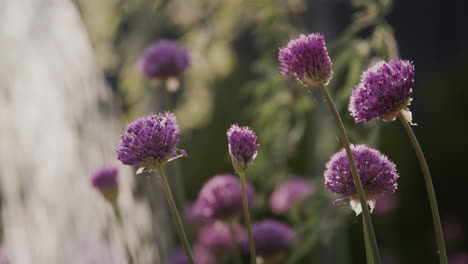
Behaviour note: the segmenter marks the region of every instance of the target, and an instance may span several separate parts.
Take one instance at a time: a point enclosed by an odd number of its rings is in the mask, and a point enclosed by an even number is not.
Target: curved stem
[[[367,263],[370,264],[374,263],[373,262],[372,249],[371,251],[370,245],[369,236],[366,225],[365,225],[363,221],[363,229],[365,242],[366,254]]]
[[[438,251],[440,259],[440,263],[447,264],[447,258],[445,245],[441,223],[434,189],[430,173],[425,157],[416,137],[410,125],[401,112],[399,117],[410,139],[419,161],[423,174],[430,204],[436,237],[438,247]]]
[[[128,264],[132,264],[135,263],[133,259],[133,257],[128,245],[124,230],[123,222],[121,214],[118,206],[116,202],[113,202],[112,205],[113,211],[118,223],[120,235],[121,235],[122,242],[124,245],[125,250]]]
[[[157,170],[162,180],[164,189],[166,194],[170,210],[171,210],[172,217],[177,229],[179,237],[186,254],[188,262],[191,264],[195,263],[190,247],[181,222],[177,209],[171,190],[164,171],[162,167],[158,165]]]
[[[324,97],[332,112],[340,132],[340,134],[344,148],[345,148],[351,169],[353,180],[358,194],[362,209],[362,214],[363,222],[366,227],[370,244],[370,248],[372,249],[372,256],[375,264],[379,264],[381,263],[374,231],[368,207],[362,183],[358,173],[358,170],[351,149],[349,140],[343,123],[340,116],[328,91],[324,85],[320,84],[319,86]]]
[[[244,171],[242,172],[238,172],[240,176],[242,193],[243,207],[244,215],[245,219],[245,223],[247,230],[248,234],[250,251],[251,259],[251,264],[256,264],[256,253],[255,246],[252,233],[251,223],[250,219],[248,202],[247,198],[246,189],[245,172]]]

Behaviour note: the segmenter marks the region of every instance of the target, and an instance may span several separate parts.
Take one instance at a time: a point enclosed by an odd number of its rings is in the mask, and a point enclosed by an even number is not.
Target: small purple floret
[[[193,255],[194,259],[197,264],[215,264],[216,262],[214,257],[210,251],[205,247],[197,244],[192,247],[193,251]],[[178,248],[172,256],[170,257],[169,264],[187,264],[189,263],[186,256],[185,252],[182,248]]]
[[[216,175],[207,182],[204,185],[200,191],[194,209],[197,212],[191,212],[202,218],[206,219],[216,219],[229,220],[243,213],[242,195],[240,182],[237,177],[231,174],[224,174],[220,175]],[[255,193],[254,189],[251,185],[247,184],[246,188],[247,198],[249,206],[253,206]]]
[[[247,127],[239,127],[236,123],[228,129],[227,134],[229,150],[232,160],[233,166],[237,172],[242,172],[252,163],[256,156],[259,149],[259,144],[257,144],[257,137],[251,128]]]
[[[399,176],[396,170],[396,165],[377,150],[364,145],[351,145],[352,152],[357,166],[359,175],[371,209],[375,206],[375,197],[378,195],[394,193],[397,188],[397,180]],[[351,199],[351,203],[353,210],[357,205],[352,203],[358,201],[356,189],[353,180],[348,160],[345,149],[343,149],[332,156],[326,165],[326,169],[324,173],[325,181],[325,187],[331,191]],[[360,213],[359,209],[356,213]]]
[[[113,202],[117,199],[118,193],[118,169],[115,167],[105,167],[96,171],[91,177],[91,182],[92,186],[102,193],[105,199],[111,201],[109,202]]]
[[[205,226],[201,228],[198,234],[198,243],[204,246],[209,249],[213,252],[222,252],[225,250],[227,250],[233,246],[235,241],[232,236],[232,233],[238,233],[240,226],[237,227],[235,231],[231,231],[230,227],[227,223],[220,221],[216,221],[211,224]]]
[[[399,59],[393,59],[388,62],[382,61],[377,63],[362,74],[360,83],[353,90],[350,100],[349,109],[356,122],[366,122],[375,118],[387,121],[393,121],[399,114],[399,113],[407,108],[411,102],[412,88],[414,81],[414,74],[415,68],[411,62]],[[409,115],[408,119],[412,119]]]
[[[280,71],[281,75],[293,75],[305,85],[311,87],[319,85],[321,83],[325,85],[329,82],[333,75],[332,63],[327,51],[324,35],[317,33],[313,33],[309,35],[304,35],[302,34],[297,38],[289,42],[286,47],[281,48],[279,52],[279,60],[281,64]]]
[[[178,77],[187,69],[190,64],[190,57],[187,51],[175,41],[167,40],[160,40],[147,47],[137,64],[140,71],[146,75],[149,79],[160,78],[164,79],[171,77]]]
[[[276,186],[270,198],[270,207],[272,211],[277,214],[286,214],[296,201],[301,199],[311,194],[315,191],[315,186],[311,183],[300,177],[294,176],[293,178],[287,181]]]
[[[295,233],[287,224],[274,220],[263,220],[252,224],[252,231],[256,252],[260,256],[268,258],[273,257],[280,254],[285,252],[293,244]],[[245,231],[240,238],[240,242],[242,247],[245,252],[249,252],[249,246],[248,237]]]
[[[139,118],[128,124],[125,133],[122,134],[120,142],[116,149],[117,157],[123,164],[127,165],[138,166],[142,168],[154,168],[157,166],[163,165],[167,162],[178,157],[186,155],[185,151],[176,148],[179,142],[180,130],[176,120],[175,115],[169,112],[162,113]]]

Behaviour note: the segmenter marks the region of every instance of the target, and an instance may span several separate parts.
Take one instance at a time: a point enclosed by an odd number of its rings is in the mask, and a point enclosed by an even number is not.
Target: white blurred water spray
[[[0,0],[0,182],[3,241],[11,263],[20,264],[86,264],[124,263],[123,251],[115,220],[109,207],[89,185],[89,175],[95,169],[108,164],[118,164],[114,152],[119,129],[113,115],[110,91],[105,85],[93,59],[92,50],[75,5],[69,0]],[[128,169],[121,167],[121,191],[120,202],[130,247],[137,257],[137,263],[157,263],[158,253],[152,248],[150,219],[147,206],[134,200],[130,189],[133,177]]]

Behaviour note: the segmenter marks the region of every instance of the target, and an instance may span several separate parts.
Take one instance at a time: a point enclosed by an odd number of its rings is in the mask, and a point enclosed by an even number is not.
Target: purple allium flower
[[[270,198],[270,207],[272,211],[277,214],[286,214],[296,201],[302,199],[307,196],[312,194],[315,190],[315,186],[311,183],[300,177],[294,176],[293,178],[287,181],[276,186]]]
[[[256,156],[259,149],[259,144],[256,143],[257,139],[255,132],[250,128],[246,126],[240,127],[236,124],[234,124],[228,129],[227,134],[228,140],[229,152],[231,156],[233,165],[237,172],[242,172],[252,163]]]
[[[376,202],[375,197],[379,195],[393,193],[397,187],[397,180],[399,176],[396,170],[396,165],[377,150],[364,145],[351,145],[351,149],[353,154],[368,202],[372,212]],[[325,187],[331,191],[350,199],[351,207],[358,215],[362,210],[353,180],[348,160],[345,149],[343,149],[332,156],[330,160],[326,165],[326,169],[324,173],[325,181]]]
[[[302,34],[297,38],[289,42],[286,47],[281,48],[279,52],[279,60],[281,64],[280,71],[281,75],[293,75],[301,82],[305,85],[311,87],[317,86],[321,83],[327,85],[333,75],[332,63],[327,51],[324,35],[317,33],[313,33],[309,35],[304,35]]]
[[[464,237],[465,227],[463,219],[462,219],[458,216],[454,215],[450,215],[445,217],[444,217],[442,221],[442,225],[444,233],[443,233],[445,241],[450,242],[455,242],[459,239],[460,239]]]
[[[379,215],[384,215],[392,212],[397,208],[398,204],[397,195],[388,194],[386,195],[379,196],[376,200],[378,201],[378,206],[375,207],[374,212]]]
[[[199,193],[195,208],[197,211],[197,215],[201,216],[206,219],[216,219],[229,220],[237,216],[243,212],[241,185],[237,177],[231,174],[222,174],[215,176],[205,183]],[[250,207],[254,204],[254,199],[255,193],[254,189],[251,185],[247,184],[246,189],[248,203]]]
[[[202,227],[198,234],[198,243],[204,246],[209,249],[213,252],[221,252],[230,248],[234,245],[234,240],[232,236],[233,232],[228,224],[222,221],[216,221],[211,224]],[[240,226],[236,226],[234,232],[239,234]]]
[[[91,178],[91,182],[92,186],[98,190],[103,196],[106,200],[112,203],[116,202],[118,195],[118,169],[115,167],[105,167],[98,170],[93,174]]]
[[[164,79],[171,77],[178,77],[187,69],[190,64],[190,56],[186,49],[179,45],[176,41],[166,40],[160,40],[147,47],[138,62],[138,66],[141,72],[145,74],[148,78],[153,79],[157,78]]]
[[[462,252],[450,256],[448,260],[448,263],[451,264],[468,264],[468,253],[464,252]]]
[[[252,231],[256,252],[260,256],[268,258],[285,252],[292,244],[295,236],[295,232],[287,224],[274,220],[263,220],[252,224]],[[247,233],[243,232],[240,238],[240,243],[244,251],[249,252],[249,245]]]
[[[411,62],[399,59],[393,59],[388,62],[382,61],[377,63],[362,74],[360,83],[353,90],[350,100],[349,109],[356,122],[367,122],[374,118],[386,121],[394,121],[402,111],[407,121],[411,123],[411,113],[407,109],[411,101],[412,89],[414,81],[414,67]]]
[[[193,246],[193,255],[194,259],[197,264],[215,264],[216,262],[214,257],[210,251],[202,245],[197,244]],[[169,264],[187,264],[188,262],[185,252],[182,248],[178,248],[175,252],[170,259]]]
[[[154,168],[163,165],[172,160],[181,156],[186,156],[185,151],[177,149],[177,146],[179,142],[180,130],[176,120],[175,115],[169,112],[160,114],[152,114],[146,117],[141,117],[128,124],[125,132],[121,136],[120,144],[116,147],[117,157],[124,165],[138,166],[141,168]]]

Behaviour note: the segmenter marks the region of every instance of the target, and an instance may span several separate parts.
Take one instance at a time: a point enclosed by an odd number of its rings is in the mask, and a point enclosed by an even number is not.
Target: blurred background
[[[400,122],[354,124],[347,109],[351,89],[359,82],[361,72],[378,60],[399,57],[413,61],[416,69],[413,101],[411,107],[416,133],[424,150],[431,170],[444,227],[448,252],[453,264],[468,263],[458,261],[468,252],[467,229],[468,211],[464,202],[468,178],[465,99],[468,95],[468,40],[465,15],[468,5],[465,1],[419,0],[222,0],[99,0],[0,0],[0,178],[1,238],[0,263],[124,263],[117,225],[108,206],[90,186],[89,177],[95,169],[111,164],[121,167],[121,204],[128,241],[139,263],[163,263],[178,244],[157,177],[135,176],[133,169],[122,167],[115,157],[114,149],[126,123],[141,115],[168,110],[174,111],[183,131],[180,146],[190,154],[170,164],[169,171],[180,209],[196,198],[201,185],[214,175],[233,171],[227,148],[226,131],[232,123],[251,126],[257,133],[261,147],[257,158],[247,176],[257,191],[256,205],[252,212],[253,219],[274,218],[287,222],[299,232],[300,242],[288,252],[288,263],[365,263],[361,218],[354,215],[347,205],[332,205],[335,196],[323,189],[324,164],[340,147],[337,131],[330,112],[318,91],[309,91],[293,78],[279,76],[278,49],[300,33],[320,32],[325,35],[335,74],[329,86],[349,130],[351,141],[375,146],[394,161],[401,176],[396,194],[378,201],[373,220],[384,263],[438,263],[431,215],[423,178],[415,154]],[[180,79],[180,89],[172,93],[148,80],[136,67],[136,63],[147,45],[161,39],[175,39],[191,53],[191,65]],[[304,201],[301,207],[306,216],[293,210],[287,215],[277,216],[268,209],[268,200],[273,188],[293,174],[303,176],[317,186],[318,191]]]

